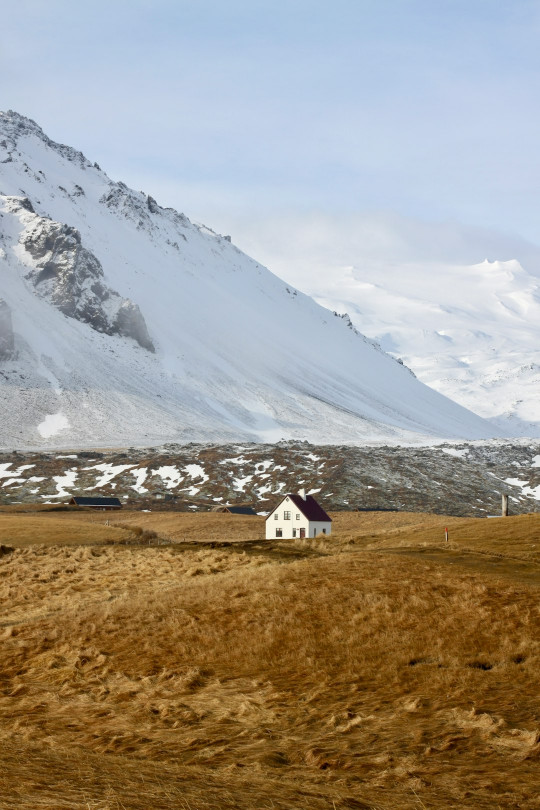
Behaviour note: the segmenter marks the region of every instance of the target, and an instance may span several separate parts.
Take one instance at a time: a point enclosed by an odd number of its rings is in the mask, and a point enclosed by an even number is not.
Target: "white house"
[[[314,537],[320,534],[331,535],[331,519],[313,497],[305,494],[305,490],[301,489],[298,494],[287,494],[276,508],[271,512],[266,520],[266,539],[273,539],[278,538],[289,539],[307,537]]]

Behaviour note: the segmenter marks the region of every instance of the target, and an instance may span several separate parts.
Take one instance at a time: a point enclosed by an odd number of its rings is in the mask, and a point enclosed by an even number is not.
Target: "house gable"
[[[331,518],[312,496],[308,495],[304,499],[301,495],[288,493],[283,499],[268,515],[267,520],[269,520],[275,512],[282,508],[283,504],[286,504],[288,500],[292,506],[298,509],[308,521],[323,522],[332,522]]]
[[[271,511],[266,520],[266,539],[272,539],[276,537],[286,539],[293,539],[297,537],[315,536],[320,533],[331,534],[331,519],[312,496],[289,494],[285,495],[278,505]]]

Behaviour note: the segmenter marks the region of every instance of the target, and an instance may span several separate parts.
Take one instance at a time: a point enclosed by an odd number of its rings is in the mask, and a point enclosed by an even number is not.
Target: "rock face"
[[[0,298],[0,361],[9,360],[15,358],[15,346],[13,329],[12,324],[11,310],[4,300]]]
[[[11,163],[19,157],[18,151],[19,141],[24,138],[33,137],[42,142],[46,148],[53,150],[67,160],[83,168],[92,166],[91,162],[79,151],[69,146],[52,141],[36,122],[12,110],[2,114],[2,138],[0,142],[0,163]],[[27,163],[23,164],[27,171],[33,173]],[[43,171],[38,173],[43,175]]]
[[[110,335],[118,335],[132,338],[144,348],[153,352],[154,347],[139,307],[131,301],[122,297],[104,284],[104,273],[100,262],[92,252],[83,246],[80,233],[76,228],[34,214],[28,200],[11,198],[11,210],[16,212],[18,206],[27,213],[27,224],[20,238],[20,242],[33,261],[30,269],[24,277],[33,284],[39,296],[49,301],[65,315],[89,324],[94,330]]]

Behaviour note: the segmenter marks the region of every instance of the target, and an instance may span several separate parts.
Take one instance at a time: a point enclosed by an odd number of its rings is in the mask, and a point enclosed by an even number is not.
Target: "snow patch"
[[[509,478],[505,479],[505,482],[512,485],[512,486],[521,487],[522,495],[526,497],[532,498],[536,500],[540,500],[540,485],[535,487],[531,487],[528,481],[523,481],[519,479],[515,478]]]
[[[170,465],[165,465],[154,471],[152,474],[161,477],[167,489],[171,490],[178,486],[184,479],[184,477],[177,468],[176,466]]]
[[[20,474],[26,470],[36,466],[35,464],[25,465],[20,465],[16,471],[12,470],[8,472],[8,467],[12,466],[11,462],[0,464],[0,477],[7,477],[15,475]]]
[[[233,484],[233,489],[243,492],[246,485],[253,479],[253,475],[249,475],[243,478],[238,478],[234,479]]]
[[[66,416],[61,412],[54,414],[47,414],[42,422],[37,425],[37,430],[43,438],[47,439],[70,427],[70,423]]]
[[[469,453],[469,449],[465,448],[466,449],[446,448],[442,448],[442,452],[448,455],[458,458],[463,458]]]
[[[202,466],[195,464],[189,464],[183,468],[187,475],[188,475],[193,479],[197,479],[201,478],[203,484],[210,479]]]
[[[115,477],[124,471],[133,467],[133,464],[123,465],[114,465],[110,463],[103,463],[83,468],[83,469],[88,470],[94,469],[102,472],[103,474],[95,483],[93,487],[86,487],[87,491],[101,488],[106,486]]]
[[[148,472],[147,468],[139,468],[130,472],[135,478],[135,483],[132,487],[138,494],[142,494],[149,491],[148,489],[142,486],[147,477]]]
[[[57,491],[56,494],[41,496],[44,498],[53,498],[57,499],[64,498],[72,498],[72,493],[67,490],[73,488],[78,477],[78,472],[76,469],[72,469],[65,472],[63,476],[53,476],[53,480],[56,484]]]
[[[26,483],[26,479],[22,478],[10,478],[3,483],[2,487],[7,487],[11,486],[15,484],[19,484]]]

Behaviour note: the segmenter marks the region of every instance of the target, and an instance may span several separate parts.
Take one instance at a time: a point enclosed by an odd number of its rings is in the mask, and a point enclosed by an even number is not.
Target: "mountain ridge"
[[[0,445],[14,448],[148,446],[165,442],[306,439],[317,443],[383,441],[418,443],[430,438],[481,439],[503,433],[416,381],[410,372],[355,329],[349,321],[328,311],[241,252],[229,239],[202,225],[109,177],[79,151],[50,140],[33,120],[11,112],[0,114],[0,252],[4,331],[4,358],[0,367]]]

